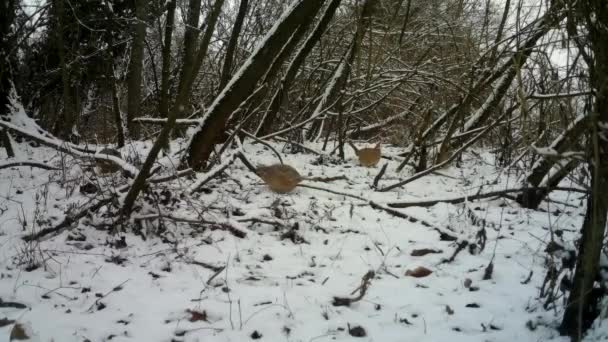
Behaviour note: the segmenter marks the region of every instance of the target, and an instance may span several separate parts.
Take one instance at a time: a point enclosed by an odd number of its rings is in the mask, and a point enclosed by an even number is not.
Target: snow
[[[349,149],[346,164],[319,164],[312,155],[286,154],[283,159],[306,176],[345,176],[349,179],[330,183],[305,181],[311,185],[361,197],[366,201],[307,188],[299,188],[287,195],[275,195],[237,160],[204,186],[210,190],[179,196],[197,180],[182,178],[161,185],[177,203],[160,210],[163,216],[217,223],[208,225],[176,223],[164,219],[166,230],[159,238],[152,233],[158,225],[158,208],[144,204],[137,214],[147,238],[123,233],[127,246],[121,249],[108,244],[116,238],[93,225],[103,220],[101,215],[83,219],[77,227],[40,242],[25,243],[20,239],[24,234],[59,223],[67,212],[90,202],[91,195],[82,194],[78,187],[88,180],[105,181],[73,160],[42,146],[36,149],[17,143],[18,152],[32,160],[46,160],[49,165],[66,168],[63,172],[24,167],[0,170],[0,225],[0,299],[27,305],[27,309],[0,308],[0,318],[15,319],[27,326],[39,341],[247,341],[257,331],[263,341],[353,341],[346,327],[362,326],[366,332],[365,341],[568,341],[554,330],[561,317],[561,309],[545,311],[537,297],[545,274],[544,244],[550,236],[547,227],[564,230],[568,240],[574,240],[585,208],[578,196],[555,191],[551,197],[569,205],[545,203],[540,207],[551,213],[520,209],[515,203],[499,198],[455,205],[442,203],[427,208],[415,207],[395,210],[428,222],[471,242],[480,227],[470,222],[465,213],[468,209],[494,226],[487,225],[488,244],[481,254],[470,254],[465,248],[452,262],[441,263],[455,252],[456,242],[441,241],[435,229],[370,208],[367,200],[383,205],[393,202],[457,197],[465,194],[509,188],[515,181],[507,173],[493,183],[496,173],[490,153],[465,154],[461,168],[451,167],[441,171],[446,176],[430,175],[410,184],[406,188],[386,193],[373,192],[369,187],[378,170],[359,167]],[[333,296],[350,297],[368,269],[377,273],[363,299],[347,307],[332,305]],[[254,165],[274,163],[276,157],[264,146],[246,144],[241,148]],[[405,277],[405,272],[422,265],[434,272],[426,278]],[[605,324],[598,324],[587,340],[600,340],[608,335]],[[298,244],[280,236],[293,228],[307,242]],[[248,234],[242,239],[214,226],[229,225]],[[410,256],[413,249],[432,248],[442,252],[419,257]],[[45,260],[43,266],[26,272],[28,257]],[[482,280],[484,269],[492,259],[494,263],[493,280]],[[402,150],[383,146],[386,156],[396,156]],[[191,322],[192,312],[205,313],[207,319]],[[398,175],[389,172],[382,182],[394,182]],[[0,328],[0,337],[10,334],[11,325]],[[463,285],[468,278],[477,291],[471,291]],[[400,162],[388,161],[390,171]],[[533,272],[529,283],[521,284]],[[321,151],[321,145],[309,146]]]

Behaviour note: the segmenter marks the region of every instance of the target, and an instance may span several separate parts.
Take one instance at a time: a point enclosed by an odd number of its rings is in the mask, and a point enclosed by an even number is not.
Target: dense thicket
[[[606,128],[608,63],[608,10],[602,0],[533,2],[470,0],[331,0],[323,1],[123,0],[85,1],[49,0],[36,5],[17,0],[0,0],[0,111],[3,127],[0,138],[7,157],[14,157],[14,139],[42,142],[31,134],[58,137],[53,146],[70,146],[82,154],[93,153],[87,146],[123,148],[137,140],[153,140],[148,154],[121,166],[134,181],[129,183],[119,217],[128,221],[141,192],[146,192],[160,151],[179,161],[181,173],[209,171],[228,147],[239,146],[242,139],[275,140],[287,143],[296,153],[313,141],[326,153],[344,158],[344,144],[353,139],[401,146],[401,167],[393,171],[401,180],[375,188],[379,191],[390,191],[458,160],[463,150],[483,146],[494,151],[498,166],[517,169],[523,179],[517,202],[534,210],[561,181],[568,177],[590,192],[576,269],[562,331],[577,340],[597,315],[597,300],[588,296],[595,288],[606,223],[608,180]],[[44,131],[29,134],[10,125],[18,102]],[[183,145],[179,151],[170,151],[169,139],[178,139]],[[406,166],[412,167],[410,177],[399,174]]]

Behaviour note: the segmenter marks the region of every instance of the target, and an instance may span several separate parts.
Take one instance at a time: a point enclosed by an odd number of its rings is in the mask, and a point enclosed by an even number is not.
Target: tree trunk
[[[541,156],[539,160],[535,162],[532,170],[527,177],[527,184],[528,188],[517,197],[517,202],[525,208],[536,209],[549,192],[546,189],[541,191],[537,189],[543,180],[549,173],[557,161],[556,157],[546,156]],[[554,140],[550,146],[553,150],[560,154],[569,151],[573,151],[577,149],[579,139],[589,128],[589,116],[579,116],[569,128]],[[558,182],[569,174],[561,171],[562,176],[559,180],[553,174],[553,182]]]
[[[599,314],[599,304],[601,297],[595,287],[595,282],[598,276],[600,257],[606,230],[606,220],[608,213],[608,158],[608,84],[608,35],[605,30],[608,24],[608,8],[604,0],[590,0],[580,2],[574,1],[568,2],[577,8],[573,11],[569,11],[573,26],[577,24],[587,28],[590,47],[593,54],[584,56],[589,67],[591,88],[595,90],[595,101],[590,120],[593,125],[591,134],[592,150],[592,156],[589,161],[591,169],[591,194],[588,199],[586,216],[582,228],[582,234],[572,288],[568,298],[568,302],[560,328],[560,332],[570,336],[573,341],[581,341],[584,334]],[[578,39],[579,33],[570,31],[574,39]]]
[[[75,122],[75,109],[72,101],[70,73],[66,60],[65,53],[66,52],[63,31],[65,24],[65,7],[64,0],[55,0],[53,4],[55,8],[55,15],[58,23],[55,35],[55,42],[58,54],[61,73],[62,87],[62,93],[63,107],[61,117],[57,118],[55,132],[59,137],[67,141],[71,139],[73,129]]]
[[[180,75],[180,79],[178,87],[178,93],[180,92],[187,77],[189,77],[188,73],[194,61],[196,54],[196,48],[198,40],[199,30],[199,19],[201,11],[201,0],[190,0],[188,4],[188,9],[186,27],[183,43],[184,47],[182,59],[182,65]]]
[[[299,70],[306,58],[320,39],[331,21],[335,12],[340,4],[341,0],[332,0],[323,14],[321,19],[298,52],[290,64],[285,74],[272,98],[270,103],[256,131],[256,136],[262,136],[269,133],[273,122],[275,122],[278,112],[283,104],[286,93],[288,92]]]
[[[202,170],[206,164],[213,148],[213,144],[217,136],[223,132],[228,118],[251,93],[254,89],[260,77],[264,75],[274,58],[279,54],[281,49],[298,27],[307,21],[312,21],[315,14],[323,4],[324,0],[315,1],[303,0],[296,0],[290,7],[287,13],[283,16],[281,21],[277,22],[239,71],[231,80],[222,92],[218,95],[205,114],[201,125],[197,130],[190,142],[186,159],[187,164],[195,170]]]
[[[218,92],[222,92],[221,91],[229,81],[231,76],[234,57],[235,52],[238,45],[238,41],[247,11],[248,5],[248,0],[241,0],[238,11],[232,31],[229,40],[227,47],[221,74],[220,78],[220,82],[218,88]]]
[[[207,55],[208,48],[212,38],[216,23],[219,17],[224,1],[225,0],[216,0],[212,9],[205,22],[206,28],[198,48],[194,53],[194,58],[189,65],[183,65],[183,69],[186,73],[183,75],[175,106],[184,106],[183,110],[178,111],[185,114],[185,107],[189,99],[193,84]]]
[[[351,72],[353,62],[359,51],[364,34],[367,28],[371,26],[372,16],[377,0],[366,0],[362,7],[360,15],[358,19],[355,34],[352,39],[350,47],[345,54],[341,62],[336,69],[333,77],[334,81],[329,82],[328,87],[325,91],[323,98],[318,104],[311,117],[319,116],[325,105],[329,104],[336,96],[338,92],[344,89]],[[316,136],[321,126],[322,121],[318,120],[313,122],[310,129],[307,133],[307,139],[311,140]],[[338,131],[344,127],[337,127]]]
[[[308,21],[299,26],[295,32],[284,45],[281,49],[279,54],[273,60],[270,66],[266,71],[258,88],[255,93],[246,100],[246,102],[241,105],[241,109],[245,105],[252,110],[256,110],[264,100],[270,87],[270,84],[274,78],[278,75],[284,63],[292,53],[310,27],[313,21]],[[227,128],[231,128],[236,126],[244,115],[245,111],[232,112],[228,120]],[[314,17],[317,13],[315,12],[312,16]]]
[[[168,145],[168,139],[175,126],[176,121],[178,117],[182,116],[185,109],[184,103],[189,96],[191,83],[185,83],[180,90],[176,102],[168,116],[167,121],[163,127],[149,153],[148,154],[144,163],[132,184],[126,196],[121,212],[123,219],[131,214],[135,201],[140,193],[144,188],[158,154],[162,148]],[[200,61],[192,66],[191,72],[197,73],[204,58],[218,17],[224,0],[217,0],[211,13],[207,23],[207,29],[201,42],[197,57]],[[191,80],[195,78],[193,73]]]
[[[116,79],[112,61],[108,62],[110,64],[108,72],[109,80],[111,83],[112,109],[113,114],[117,132],[117,147],[121,148],[125,146],[124,119],[120,108],[120,104],[118,94],[117,85],[117,81]]]
[[[159,107],[160,117],[167,118],[169,114],[169,97],[171,57],[172,35],[173,35],[174,21],[176,5],[176,0],[170,0],[167,4],[167,11],[164,38],[162,49],[162,58],[161,81],[161,87]]]
[[[483,125],[495,110],[505,96],[511,84],[517,75],[519,68],[523,67],[538,41],[541,38],[561,20],[561,16],[556,16],[557,12],[553,7],[539,22],[529,37],[510,60],[496,70],[495,75],[500,72],[500,79],[484,103],[472,116],[464,125],[464,132],[477,128]],[[438,164],[442,162],[447,158],[450,148],[457,149],[462,142],[458,141],[453,142],[452,137],[456,130],[456,123],[460,121],[465,114],[465,109],[469,107],[480,91],[493,84],[487,83],[482,80],[472,87],[461,102],[457,107],[452,120],[452,123],[444,137],[443,141],[439,148],[435,163]]]
[[[13,42],[11,31],[11,27],[14,21],[15,9],[15,0],[0,0],[0,118],[4,118],[9,111],[9,107],[10,103],[9,99],[11,88],[11,74],[9,62],[10,58],[7,54],[11,49]],[[8,133],[5,129],[0,129],[0,147],[4,147],[9,158],[14,157],[14,153]]]
[[[135,0],[135,19],[134,17],[132,40],[127,79],[128,94],[127,97],[127,125],[130,137],[135,137],[136,133],[133,118],[140,116],[142,92],[142,78],[144,50],[146,31],[146,20],[148,0]]]

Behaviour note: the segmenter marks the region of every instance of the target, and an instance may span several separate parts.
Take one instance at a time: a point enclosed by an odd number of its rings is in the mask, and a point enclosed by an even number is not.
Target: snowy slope
[[[159,221],[138,220],[147,239],[131,233],[123,234],[127,246],[119,249],[109,244],[117,239],[108,233],[101,214],[82,220],[77,228],[37,243],[23,243],[22,235],[58,223],[70,208],[77,208],[90,201],[90,195],[82,194],[79,187],[89,181],[122,184],[121,176],[95,177],[92,172],[72,159],[43,148],[21,152],[59,167],[63,164],[68,172],[24,168],[0,169],[0,297],[5,302],[24,303],[28,308],[0,308],[0,318],[12,319],[27,327],[38,341],[266,341],[567,341],[554,330],[561,317],[561,308],[545,311],[538,297],[545,273],[545,245],[549,238],[549,227],[565,231],[565,241],[572,241],[582,221],[584,209],[580,194],[555,193],[550,196],[562,204],[544,203],[544,211],[523,210],[507,199],[492,199],[464,205],[439,204],[428,208],[413,207],[399,210],[473,241],[482,224],[474,224],[467,214],[467,207],[486,223],[487,245],[481,253],[473,255],[466,249],[456,255],[453,262],[441,262],[453,255],[457,242],[440,240],[439,234],[431,228],[374,209],[360,200],[302,187],[285,196],[272,193],[237,160],[223,176],[208,183],[202,192],[179,198],[195,180],[184,178],[163,185],[169,203],[160,209],[166,215],[191,219],[227,223],[246,231],[247,237],[239,238],[225,230],[164,220],[162,239],[152,233]],[[346,164],[315,165],[315,155],[285,154],[284,159],[307,177],[344,175],[348,179],[325,183],[306,181],[311,185],[354,194],[379,203],[449,197],[476,192],[482,184],[487,191],[517,186],[515,176],[502,175],[498,181],[491,154],[466,154],[461,168],[451,167],[414,182],[395,192],[375,193],[369,188],[379,169],[359,168],[350,149]],[[349,306],[332,306],[333,296],[355,297],[363,276],[371,269],[376,274],[362,300]],[[243,147],[253,164],[273,163],[277,161],[268,149],[257,144]],[[381,184],[391,184],[400,177],[393,172],[400,161],[388,161],[390,169]],[[434,272],[427,277],[415,278],[404,274],[420,265]],[[135,218],[154,217],[159,208],[145,205]],[[593,341],[608,337],[608,329],[601,325],[592,332]],[[282,235],[294,227],[303,241],[282,239]],[[492,259],[495,265],[492,280],[482,280],[485,269]],[[32,271],[26,271],[28,257],[45,261]],[[412,257],[412,251],[427,248],[440,252]],[[0,328],[1,340],[7,340],[12,324]],[[281,222],[280,228],[250,220]],[[383,155],[397,155],[398,149],[384,148]],[[366,337],[354,337],[359,331],[356,327],[363,327]]]

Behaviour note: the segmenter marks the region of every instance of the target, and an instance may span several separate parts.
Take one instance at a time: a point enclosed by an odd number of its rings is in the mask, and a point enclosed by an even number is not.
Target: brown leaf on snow
[[[421,267],[418,267],[413,270],[407,270],[405,274],[406,276],[410,276],[414,277],[419,278],[425,277],[433,273],[432,272],[432,271],[424,267],[420,266]]]
[[[464,281],[464,287],[466,288],[470,288],[470,287],[472,284],[472,280],[470,278],[466,278]]]
[[[11,331],[9,341],[16,341],[29,340],[30,337],[27,334],[24,327],[19,323],[16,323],[13,327]]]
[[[190,323],[191,322],[203,321],[208,322],[208,319],[206,311],[204,309],[202,312],[188,309],[187,312],[191,315],[189,319]]]
[[[452,315],[454,314],[454,310],[448,305],[446,305],[445,309],[448,315]]]
[[[422,256],[433,253],[433,254],[442,253],[442,251],[441,250],[437,250],[425,248],[423,249],[416,249],[412,251],[410,255],[413,256],[417,257]]]

